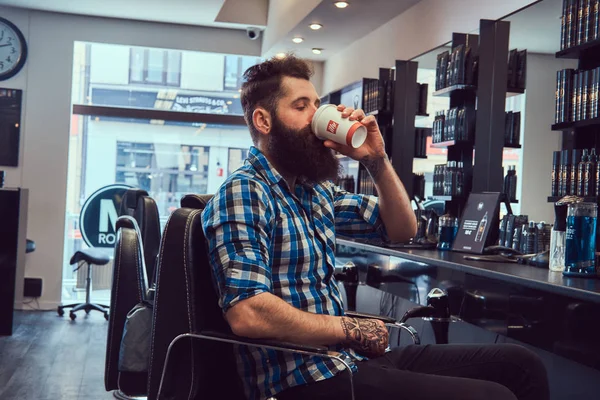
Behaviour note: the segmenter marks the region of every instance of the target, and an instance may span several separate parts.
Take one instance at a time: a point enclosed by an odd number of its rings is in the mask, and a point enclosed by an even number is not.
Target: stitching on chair
[[[141,281],[139,263],[139,256],[140,252],[139,248],[140,240],[140,236],[136,230],[135,232],[136,239],[135,242],[135,251],[136,273],[136,279],[138,287],[138,294],[139,298],[138,301],[141,302],[143,301],[143,295],[141,285]]]
[[[188,242],[188,235],[189,229],[191,222],[201,210],[193,210],[188,216],[186,223],[186,227],[184,235],[184,239],[183,243],[184,245],[183,251],[184,267],[184,274],[186,282],[186,299],[188,315],[188,327],[190,334],[192,331],[192,313],[190,301],[190,291],[188,275],[188,264],[186,254],[187,256]],[[188,400],[191,399],[194,386],[194,347],[193,342],[194,341],[190,340],[191,360],[191,379],[190,390],[188,396]]]
[[[115,316],[112,311],[109,316],[110,320],[110,324],[113,328],[110,332],[110,339],[108,342],[108,353],[111,358],[107,364],[107,376],[110,376],[111,372],[112,358],[112,345],[114,337],[115,321]],[[121,268],[117,267],[116,282],[116,287],[117,289],[114,295],[114,305],[118,304],[119,281]],[[119,266],[122,259],[122,239],[119,243],[119,262],[114,264]]]
[[[158,315],[159,295],[159,287],[160,279],[157,279],[155,291],[153,319],[152,330],[151,351],[150,366],[149,371],[151,376],[153,369],[154,352],[155,348],[154,344],[156,321],[154,316]],[[158,264],[155,266],[158,268],[158,272],[157,276],[160,277],[160,273],[162,265],[164,249],[169,226],[171,221],[172,216],[168,220],[165,228],[161,242],[160,249],[160,255]],[[149,396],[150,394],[150,388],[152,380],[148,378],[148,386],[147,390]],[[162,369],[161,374],[162,376]]]

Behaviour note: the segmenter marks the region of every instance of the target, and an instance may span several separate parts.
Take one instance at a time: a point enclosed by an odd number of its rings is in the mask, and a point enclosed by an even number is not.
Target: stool
[[[86,302],[59,306],[57,310],[59,316],[63,316],[65,308],[72,308],[69,315],[72,321],[76,319],[75,311],[84,310],[88,315],[91,310],[103,312],[106,320],[108,320],[108,307],[110,306],[92,303],[90,301],[91,281],[92,265],[102,266],[107,264],[110,259],[103,253],[96,249],[86,249],[75,252],[70,261],[70,265],[77,264],[78,266],[74,271],[79,270],[83,265],[87,264],[88,266],[86,282]]]

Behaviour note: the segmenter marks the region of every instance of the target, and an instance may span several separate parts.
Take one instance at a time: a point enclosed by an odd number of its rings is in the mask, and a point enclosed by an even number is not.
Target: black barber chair
[[[143,245],[143,255],[145,262],[147,277],[151,285],[154,281],[154,273],[157,255],[159,250],[161,235],[160,220],[157,206],[155,201],[150,197],[146,191],[138,189],[130,189],[125,192],[124,198],[121,203],[120,216],[131,216],[136,220]]]
[[[59,316],[64,316],[64,308],[72,308],[69,315],[72,321],[76,319],[75,311],[84,310],[88,315],[91,310],[95,310],[104,313],[104,317],[108,320],[108,306],[106,305],[92,303],[90,298],[92,275],[92,265],[101,266],[106,265],[111,260],[100,250],[91,248],[75,252],[70,261],[70,265],[77,264],[76,271],[87,265],[86,291],[86,299],[85,303],[78,303],[59,306],[57,310]]]
[[[119,371],[119,358],[122,338],[126,319],[129,312],[138,304],[147,299],[148,285],[142,244],[139,230],[136,220],[129,216],[123,216],[118,219],[116,224],[117,234],[115,245],[110,313],[105,362],[105,389],[109,391],[116,390],[115,397],[124,399],[133,396],[145,396],[147,389],[147,372],[127,372]]]
[[[152,353],[148,400],[172,398],[212,398],[243,399],[244,395],[238,378],[233,348],[233,343],[321,357],[334,358],[346,365],[345,360],[325,347],[308,346],[269,340],[251,340],[234,335],[223,317],[213,285],[210,265],[208,261],[206,244],[201,225],[201,209],[181,208],[172,213],[164,233],[158,266],[158,277],[154,313],[155,329],[152,340]],[[417,332],[410,326],[385,317],[348,312],[347,315],[359,318],[365,317],[382,319],[388,326],[407,330],[416,344],[420,344]],[[198,196],[187,196],[182,201],[182,205],[204,205],[205,199]],[[224,376],[228,377],[228,385],[214,385],[215,381],[221,383]],[[349,380],[352,385],[352,377],[349,373]]]

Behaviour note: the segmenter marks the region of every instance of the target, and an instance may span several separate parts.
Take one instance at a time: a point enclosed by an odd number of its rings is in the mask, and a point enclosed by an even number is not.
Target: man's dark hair
[[[278,101],[284,94],[281,84],[283,77],[290,77],[309,80],[313,72],[310,66],[306,61],[291,54],[289,54],[282,58],[275,57],[247,69],[243,76],[245,81],[242,86],[241,101],[245,119],[250,131],[254,143],[256,146],[260,134],[253,123],[252,116],[255,109],[259,106],[265,108],[273,117],[276,110],[276,106]]]

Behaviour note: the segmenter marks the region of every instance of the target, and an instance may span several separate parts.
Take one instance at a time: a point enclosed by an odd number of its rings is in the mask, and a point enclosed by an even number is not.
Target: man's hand
[[[383,322],[376,319],[367,319],[342,317],[341,322],[342,328],[345,334],[345,343],[363,355],[370,357],[378,357],[383,355],[388,345],[389,334]]]
[[[363,145],[357,149],[328,140],[324,141],[325,146],[362,163],[373,176],[377,175],[383,161],[387,159],[383,137],[379,129],[375,116],[366,116],[362,109],[355,110],[349,107],[347,108],[343,105],[338,105],[337,110],[342,112],[342,118],[347,118],[351,121],[360,121],[367,129],[367,137]]]

